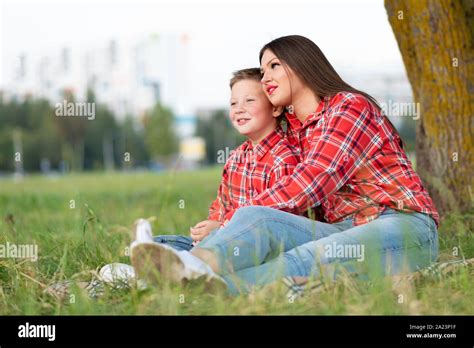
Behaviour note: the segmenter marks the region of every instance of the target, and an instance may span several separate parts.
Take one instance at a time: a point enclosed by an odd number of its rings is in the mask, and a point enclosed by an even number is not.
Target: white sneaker
[[[129,265],[121,263],[112,263],[104,266],[100,269],[99,274],[99,279],[106,283],[113,284],[118,282],[131,283],[135,278],[135,272],[133,267]]]
[[[134,268],[130,265],[121,263],[112,263],[104,266],[100,269],[99,274],[99,280],[112,286],[117,288],[128,287],[132,286],[135,283],[136,277]],[[140,290],[146,288],[146,285],[143,281],[139,280],[137,282],[137,286]]]
[[[155,283],[159,280],[160,276],[173,282],[179,283],[196,280],[203,280],[207,283],[211,283],[217,287],[227,287],[223,279],[214,272],[209,265],[187,251],[178,251],[171,247],[163,244],[155,243],[132,243],[131,252],[131,261],[133,266],[139,277]]]

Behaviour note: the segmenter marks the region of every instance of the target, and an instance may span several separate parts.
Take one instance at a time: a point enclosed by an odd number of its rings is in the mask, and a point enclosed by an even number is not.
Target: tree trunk
[[[416,146],[417,170],[441,214],[449,211],[466,212],[472,209],[474,193],[473,176],[474,151],[473,140],[474,80],[474,0],[385,0],[385,8],[401,52],[412,88],[415,102],[420,103],[420,118],[417,123]]]

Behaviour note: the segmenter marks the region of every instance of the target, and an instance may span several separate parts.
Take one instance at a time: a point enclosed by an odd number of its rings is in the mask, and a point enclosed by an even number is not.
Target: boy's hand
[[[190,228],[190,234],[191,238],[195,241],[200,241],[203,239],[213,230],[220,227],[220,222],[211,220],[205,220],[198,223],[193,227]]]

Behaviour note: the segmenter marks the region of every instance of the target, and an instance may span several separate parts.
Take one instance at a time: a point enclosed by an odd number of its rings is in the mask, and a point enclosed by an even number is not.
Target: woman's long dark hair
[[[327,96],[333,96],[340,92],[347,92],[356,93],[364,96],[379,110],[381,110],[380,106],[376,100],[369,94],[354,88],[344,81],[339,75],[316,44],[312,41],[305,37],[297,35],[279,37],[264,45],[260,51],[259,56],[260,64],[263,55],[266,50],[272,51],[276,57],[293,70],[296,75],[300,78],[302,82],[312,90],[316,96],[322,99]],[[396,129],[390,120],[386,117],[394,132],[398,134]]]

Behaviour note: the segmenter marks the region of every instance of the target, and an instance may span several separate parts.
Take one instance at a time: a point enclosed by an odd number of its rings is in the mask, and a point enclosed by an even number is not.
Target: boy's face
[[[230,118],[234,127],[242,134],[248,137],[255,144],[260,141],[276,128],[276,118],[279,114],[274,108],[265,95],[260,82],[252,80],[242,80],[235,83],[231,90],[231,97]]]

